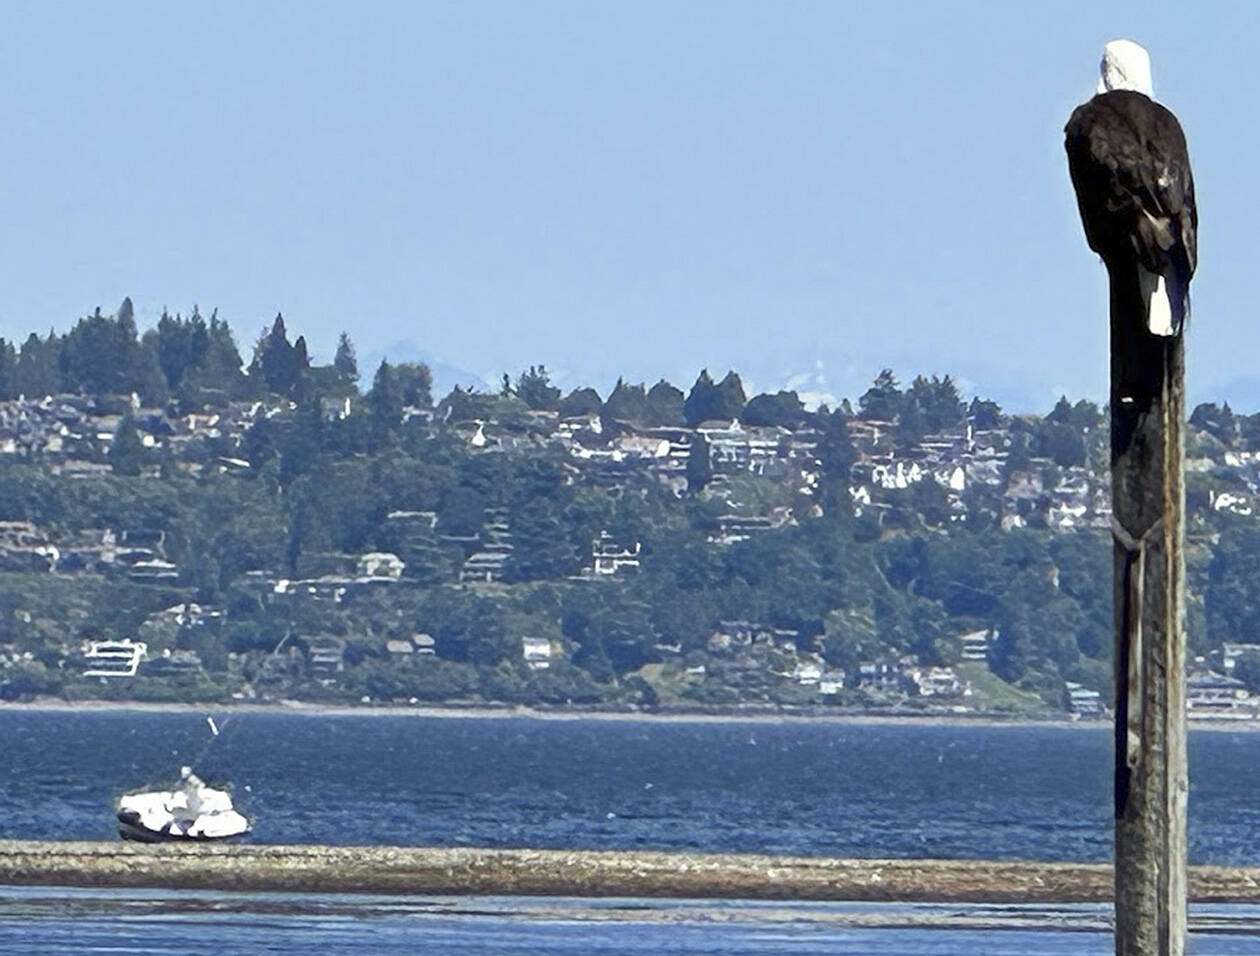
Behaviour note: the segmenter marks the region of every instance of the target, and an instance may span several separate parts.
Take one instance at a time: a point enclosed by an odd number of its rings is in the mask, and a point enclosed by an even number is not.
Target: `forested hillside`
[[[747,396],[735,371],[716,379],[703,370],[689,388],[620,382],[605,396],[588,387],[561,393],[543,365],[526,365],[493,395],[461,389],[435,397],[424,365],[383,363],[361,379],[352,342],[344,334],[331,364],[319,364],[278,315],[243,355],[232,329],[215,315],[167,315],[141,335],[127,300],[115,315],[90,314],[63,334],[31,335],[18,346],[0,339],[0,697],[475,702],[689,708],[755,706],[1061,710],[1109,687],[1111,577],[1105,410],[1065,398],[1045,415],[1012,414],[981,398],[965,400],[949,377],[918,377],[904,387],[886,370],[855,400],[808,410],[793,391]],[[1191,643],[1202,662],[1260,691],[1260,665],[1248,653],[1260,618],[1260,532],[1252,509],[1260,482],[1260,418],[1202,405],[1193,415],[1189,453]]]

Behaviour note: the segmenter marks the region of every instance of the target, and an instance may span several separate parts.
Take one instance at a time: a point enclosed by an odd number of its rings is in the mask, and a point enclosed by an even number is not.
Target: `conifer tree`
[[[544,365],[532,366],[520,374],[513,392],[532,409],[545,410],[556,410],[560,401],[561,391],[550,384],[549,374]]]
[[[17,394],[33,399],[57,393],[60,384],[59,367],[60,340],[51,330],[46,340],[42,339],[33,331],[22,345],[14,371],[13,391]]]
[[[683,411],[685,397],[682,391],[662,378],[647,392],[645,406],[645,423],[663,426],[682,426],[685,421]]]
[[[638,422],[643,420],[646,409],[646,398],[642,384],[632,385],[619,378],[603,407],[603,415],[617,421]]]
[[[252,380],[257,376],[267,391],[279,395],[291,395],[295,389],[301,369],[300,362],[303,356],[299,356],[295,346],[289,342],[283,316],[278,313],[269,331],[262,335],[256,345],[249,372]],[[306,346],[303,340],[303,353]]]
[[[11,343],[0,337],[0,400],[9,400],[17,396],[14,388],[17,359],[17,352]]]
[[[132,476],[138,475],[147,458],[146,451],[132,415],[129,410],[124,416],[117,427],[107,455],[108,460],[114,473],[119,475]]]
[[[356,351],[347,333],[343,331],[340,336],[333,363],[334,367],[341,376],[348,381],[354,383],[358,381],[359,375],[357,363]]]

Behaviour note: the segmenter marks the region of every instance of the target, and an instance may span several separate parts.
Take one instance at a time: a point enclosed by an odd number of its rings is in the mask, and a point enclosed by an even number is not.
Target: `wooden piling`
[[[1182,956],[1186,937],[1186,816],[1188,783],[1186,755],[1184,585],[1184,347],[1182,337],[1154,337],[1147,330],[1134,281],[1114,274],[1111,278],[1111,449],[1114,546],[1115,708],[1115,895],[1117,956]]]

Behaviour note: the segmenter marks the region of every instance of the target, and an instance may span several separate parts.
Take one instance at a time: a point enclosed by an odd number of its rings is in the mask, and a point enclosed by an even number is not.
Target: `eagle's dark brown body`
[[[1197,217],[1193,181],[1185,138],[1179,122],[1172,113],[1140,92],[1114,90],[1097,95],[1074,111],[1065,129],[1069,168],[1089,246],[1105,260],[1113,282],[1139,282],[1139,277],[1162,277],[1171,310],[1173,331],[1179,334],[1189,309],[1189,286],[1197,260]]]

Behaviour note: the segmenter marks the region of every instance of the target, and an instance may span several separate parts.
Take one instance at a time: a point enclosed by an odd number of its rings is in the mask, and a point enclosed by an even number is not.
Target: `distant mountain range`
[[[421,349],[414,341],[400,340],[383,348],[367,352],[358,357],[361,386],[366,389],[371,385],[373,375],[384,358],[391,363],[412,362],[422,363],[429,367],[433,377],[432,395],[435,401],[448,394],[455,386],[472,387],[479,391],[498,391],[497,386],[493,386],[477,373],[433,357]]]

